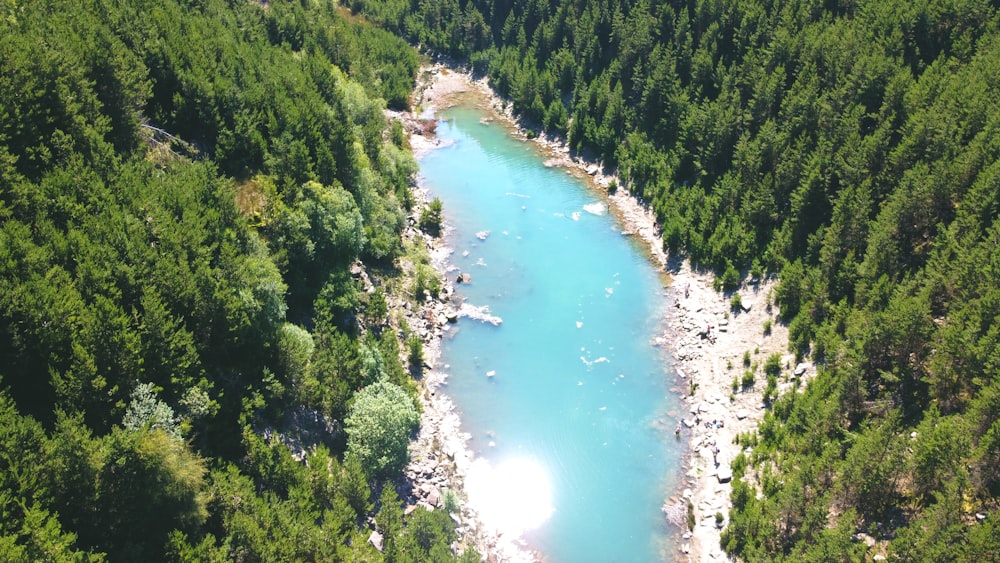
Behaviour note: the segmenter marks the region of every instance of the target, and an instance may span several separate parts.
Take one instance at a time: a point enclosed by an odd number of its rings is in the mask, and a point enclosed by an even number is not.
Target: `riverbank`
[[[401,298],[389,303],[389,308],[399,312],[411,333],[419,336],[423,343],[423,368],[420,379],[421,422],[417,437],[410,445],[410,461],[404,471],[410,486],[407,513],[419,505],[431,509],[458,509],[451,512],[459,539],[452,548],[458,552],[473,546],[489,563],[528,563],[542,560],[541,555],[529,550],[521,538],[503,535],[486,527],[465,493],[465,482],[475,457],[468,445],[471,436],[461,431],[461,420],[452,399],[440,391],[447,383],[449,366],[441,363],[441,342],[452,334],[453,324],[460,316],[470,316],[488,323],[500,320],[484,316],[479,309],[464,307],[455,295],[454,286],[458,273],[449,270],[449,258],[453,251],[443,243],[449,228],[443,224],[440,237],[432,237],[417,228],[420,213],[434,196],[423,186],[417,185],[413,190],[416,204],[403,235],[405,243],[425,250],[430,264],[440,276],[440,289],[437,294],[427,293],[417,307],[413,307],[407,299]],[[441,145],[434,133],[435,112],[448,106],[447,97],[471,90],[471,84],[460,80],[434,80],[431,73],[423,72],[416,93],[418,100],[438,100],[440,106],[417,102],[413,113],[387,112],[389,117],[401,119],[407,130],[413,154],[417,157]],[[416,264],[403,263],[401,268],[413,278]],[[458,74],[444,73],[445,76],[458,78]]]
[[[716,524],[716,512],[723,513],[723,525],[728,519],[729,485],[726,479],[727,466],[739,451],[733,440],[738,433],[753,429],[763,416],[762,395],[764,385],[761,365],[770,354],[785,352],[788,331],[776,321],[776,310],[766,305],[774,282],[767,280],[744,284],[739,290],[744,306],[737,312],[730,311],[730,297],[714,291],[712,275],[691,270],[688,264],[667,260],[653,215],[622,189],[605,200],[621,221],[623,234],[640,237],[648,248],[651,260],[670,277],[667,288],[671,305],[665,333],[653,336],[655,343],[667,347],[677,359],[677,392],[683,396],[688,412],[678,413],[679,438],[689,441],[683,496],[691,499],[695,515],[695,528],[688,532],[682,515],[678,524],[684,527],[678,560],[708,561],[723,556],[718,546],[720,529]],[[439,146],[437,138],[426,134],[436,112],[453,104],[457,95],[475,95],[511,128],[513,134],[527,141],[527,134],[510,113],[508,106],[489,89],[488,83],[438,65],[423,70],[414,105],[415,115],[408,116],[412,147],[416,155]],[[460,459],[467,466],[471,459],[450,401],[440,396],[435,385],[426,393],[433,408],[424,410],[430,443],[437,440],[444,445],[445,457]],[[547,154],[546,166],[560,166],[577,175],[589,177],[597,192],[607,195],[606,186],[615,179],[597,164],[573,156],[561,140],[542,137],[534,139]],[[756,364],[758,385],[734,393],[731,387],[734,378],[742,378],[744,352],[750,352],[751,365]],[[518,548],[517,542],[494,537],[485,541],[486,554],[493,558],[498,549],[490,540],[507,546],[513,561],[536,558]],[[686,502],[679,495],[665,501],[665,512],[675,512],[669,507],[681,507],[681,514],[686,514]],[[440,248],[431,251],[440,272],[447,265],[448,250]],[[714,342],[700,336],[708,325],[714,326]],[[447,376],[428,373],[426,384]],[[771,334],[764,336],[764,322],[771,320]],[[468,532],[481,534],[481,528],[471,523]],[[472,542],[484,547],[482,539]]]

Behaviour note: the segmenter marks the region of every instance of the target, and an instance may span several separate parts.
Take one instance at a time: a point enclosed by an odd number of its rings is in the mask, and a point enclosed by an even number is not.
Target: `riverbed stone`
[[[442,502],[441,495],[437,488],[432,488],[427,495],[427,502],[432,505],[436,507],[440,507]]]

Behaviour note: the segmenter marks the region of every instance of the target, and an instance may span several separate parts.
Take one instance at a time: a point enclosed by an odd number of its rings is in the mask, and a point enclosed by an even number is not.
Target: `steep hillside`
[[[399,125],[387,124],[384,109],[406,107],[419,60],[407,43],[350,15],[331,1],[167,0],[0,0],[0,561],[77,560],[146,561],[451,560],[455,526],[445,511],[418,510],[406,516],[391,484],[405,462],[407,439],[419,419],[412,380],[400,360],[401,343],[389,324],[384,287],[405,249],[400,236],[412,201],[408,183],[416,168]],[[382,534],[381,553],[369,543],[372,516]]]

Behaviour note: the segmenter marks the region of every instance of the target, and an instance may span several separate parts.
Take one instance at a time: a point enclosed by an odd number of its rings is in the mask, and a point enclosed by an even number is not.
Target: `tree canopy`
[[[402,40],[353,16],[331,0],[258,2],[239,0],[0,0],[0,442],[0,560],[219,561],[374,560],[382,557],[366,540],[375,497],[389,471],[368,477],[356,460],[344,460],[345,442],[337,431],[356,391],[382,377],[398,391],[392,398],[413,409],[413,384],[406,379],[396,331],[382,331],[388,311],[359,313],[369,299],[348,270],[359,259],[392,276],[417,163],[393,138],[384,110],[406,108],[418,65],[417,53]],[[295,454],[280,439],[297,413],[306,413],[331,427]],[[422,516],[403,517],[401,509],[380,518],[404,536],[412,519],[419,535],[428,529]],[[451,546],[453,523],[447,517],[430,544]]]

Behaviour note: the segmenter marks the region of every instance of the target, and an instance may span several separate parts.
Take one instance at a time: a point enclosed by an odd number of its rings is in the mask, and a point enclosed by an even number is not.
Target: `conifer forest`
[[[871,556],[858,533],[885,544],[890,561],[996,561],[1000,554],[1000,4],[995,0],[60,0],[0,0],[0,561],[480,561],[475,549],[453,549],[456,524],[445,510],[405,512],[393,484],[407,461],[407,440],[419,423],[419,343],[397,328],[386,292],[423,293],[401,287],[400,259],[419,253],[401,236],[416,205],[412,189],[417,166],[402,128],[385,110],[409,110],[422,58],[442,55],[488,81],[530,128],[564,137],[574,151],[617,171],[620,185],[656,213],[667,252],[715,273],[717,290],[729,292],[749,276],[778,276],[774,302],[789,330],[789,352],[818,366],[818,376],[772,402],[757,430],[740,436],[723,550],[742,561],[859,561]],[[373,523],[385,536],[381,551],[368,542]],[[377,281],[363,288],[358,263]]]

